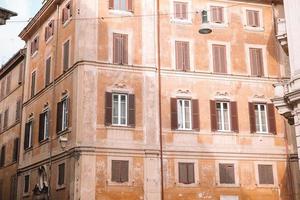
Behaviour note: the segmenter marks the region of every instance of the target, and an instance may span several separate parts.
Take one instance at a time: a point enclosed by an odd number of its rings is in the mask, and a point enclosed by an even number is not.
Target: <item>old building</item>
[[[22,49],[15,54],[7,63],[3,65],[0,71],[0,149],[0,199],[5,199],[16,200],[17,192],[17,172],[19,153],[19,148],[21,132],[21,127],[20,123],[21,119],[22,97],[23,91],[23,75],[25,59],[25,49]]]
[[[273,83],[288,79],[289,74],[278,58],[278,42],[275,37],[274,9],[270,1],[242,0],[233,1],[227,0],[151,0],[143,1],[121,0],[64,0],[48,0],[20,34],[21,38],[26,41],[27,49],[22,120],[22,130],[18,184],[18,199],[81,199],[122,200],[133,199],[157,200],[162,198],[170,200],[189,199],[235,200],[239,199],[272,200],[277,199],[288,200],[293,199],[290,172],[287,161],[290,148],[285,137],[291,126],[276,112],[270,99],[274,96]],[[210,34],[202,35],[198,33],[202,10],[207,10],[209,22],[214,31]],[[160,171],[160,152],[163,153],[163,167]]]

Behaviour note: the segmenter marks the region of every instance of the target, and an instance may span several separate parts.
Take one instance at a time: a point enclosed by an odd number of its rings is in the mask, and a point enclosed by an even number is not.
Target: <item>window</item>
[[[254,27],[260,27],[260,16],[259,11],[255,10],[246,9],[246,16],[247,22],[247,26]]]
[[[11,88],[11,74],[8,74],[6,80],[6,94],[7,96],[10,92]]]
[[[187,130],[191,129],[191,100],[179,99],[177,101],[178,119],[178,129]]]
[[[1,98],[2,100],[5,96],[5,79],[3,79],[1,83]]]
[[[229,102],[218,102],[216,103],[217,115],[217,122],[218,130],[221,131],[230,131],[230,115],[229,106]]]
[[[62,101],[57,104],[57,133],[64,131],[68,129],[68,122],[69,114],[68,116],[69,110],[69,98],[64,98]]]
[[[18,122],[20,120],[21,116],[21,108],[22,104],[21,106],[21,100],[18,100],[16,103],[16,110],[15,121]]]
[[[174,18],[177,19],[184,20],[188,20],[188,3],[184,2],[175,1],[174,4]]]
[[[0,113],[0,127],[1,133],[3,131],[2,122],[2,113]]]
[[[113,63],[116,64],[128,64],[128,35],[126,34],[113,33]]]
[[[175,51],[176,65],[176,69],[178,70],[189,71],[190,69],[190,57],[189,42],[181,41],[175,41]]]
[[[261,132],[263,133],[267,132],[267,120],[266,105],[264,104],[257,104],[253,105],[255,106],[255,114],[256,124],[256,128],[257,132]]]
[[[213,71],[216,73],[227,73],[227,66],[226,49],[226,45],[223,45],[213,44],[212,47],[213,66]]]
[[[17,200],[17,175],[13,175],[11,176],[10,193],[10,200]]]
[[[54,20],[51,20],[48,24],[46,28],[45,29],[45,41],[48,41],[50,37],[51,38],[54,34]]]
[[[224,7],[220,6],[210,6],[210,22],[215,23],[224,23]]]
[[[19,68],[19,72],[18,83],[21,84],[23,80],[23,74],[24,62],[25,61],[21,62]]]
[[[178,164],[179,170],[178,169],[179,175],[179,183],[188,184],[196,183],[195,182],[194,167],[194,163],[183,163],[179,162]]]
[[[13,151],[12,162],[16,162],[18,160],[19,150],[19,138],[15,138],[14,141]]]
[[[31,120],[25,124],[25,132],[24,147],[25,150],[28,149],[32,147],[32,143],[33,127],[33,120]]]
[[[51,57],[49,57],[46,61],[45,77],[45,87],[47,87],[50,83],[51,68]]]
[[[37,53],[39,46],[39,38],[37,35],[33,40],[30,45],[31,55],[34,55],[36,51]]]
[[[31,77],[31,97],[34,97],[36,88],[36,71],[33,71]]]
[[[9,111],[9,109],[7,108],[4,113],[4,117],[3,128],[4,130],[7,129],[8,125]]]
[[[40,114],[39,119],[39,142],[43,141],[47,139],[49,135],[49,110],[46,110],[46,111]]]
[[[109,9],[120,10],[124,11],[128,11],[132,12],[133,10],[133,5],[132,0],[109,0]]]
[[[58,176],[57,183],[58,187],[63,187],[65,183],[65,163],[61,163],[63,164],[59,164],[58,167]]]
[[[272,165],[260,164],[258,164],[258,172],[259,184],[264,185],[274,185],[273,167]]]
[[[237,183],[235,181],[235,173],[234,164],[220,163],[219,164],[219,183],[222,184],[233,184]]]
[[[129,180],[129,161],[127,160],[112,160],[112,166],[111,181],[114,182],[121,183],[128,182]]]
[[[0,167],[4,167],[5,163],[6,146],[4,144],[1,149],[1,154],[0,163]]]
[[[113,115],[112,124],[115,125],[127,125],[127,95],[125,94],[113,94]]]
[[[30,181],[30,176],[29,175],[25,175],[24,178],[24,188],[23,192],[24,194],[28,194],[29,193]]]
[[[69,47],[70,43],[69,40],[65,42],[63,46],[63,70],[66,71],[68,70],[69,66],[70,53],[69,49],[70,51]]]
[[[72,16],[72,7],[71,2],[67,3],[66,5],[62,10],[62,24],[65,24],[68,20],[69,22],[69,20]]]
[[[261,77],[264,76],[264,71],[263,56],[262,49],[260,48],[249,48],[250,59],[251,75],[253,76],[257,76]]]
[[[105,125],[109,126],[110,125],[123,126],[127,126],[134,127],[135,125],[135,95],[133,94],[122,94],[106,92],[105,107]]]

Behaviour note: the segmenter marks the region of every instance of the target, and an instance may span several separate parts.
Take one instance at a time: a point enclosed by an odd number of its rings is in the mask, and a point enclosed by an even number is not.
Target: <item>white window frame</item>
[[[128,124],[128,94],[120,93],[112,93],[112,125],[117,126],[127,126]],[[118,116],[117,114],[118,119],[118,123],[114,123],[114,119],[113,121],[114,115],[113,116],[114,106],[114,96],[118,96]],[[124,96],[125,96],[125,124],[121,124],[121,97]]]
[[[190,0],[169,0],[170,6],[170,21],[171,23],[186,24],[192,24],[192,19],[193,15],[192,10],[192,1]],[[187,19],[179,19],[175,18],[174,7],[174,2],[180,2],[189,4],[187,6]]]
[[[113,185],[120,186],[132,186],[134,184],[133,179],[133,161],[132,157],[108,157],[107,162],[107,170],[108,174],[107,179],[107,184],[110,185],[115,186]],[[121,183],[115,182],[112,181],[112,162],[113,160],[120,161],[128,161],[128,182]]]
[[[254,163],[255,173],[255,178],[257,187],[268,187],[273,188],[278,187],[278,183],[277,168],[276,162],[260,161],[258,161]],[[259,181],[259,176],[258,165],[272,165],[273,172],[273,176],[274,184],[260,184]]]
[[[232,73],[231,58],[231,43],[229,42],[222,41],[208,40],[209,58],[209,71],[213,73],[214,73],[213,60],[213,45],[224,45],[226,48],[226,55],[227,69],[227,73],[222,75],[229,75]],[[219,74],[221,75],[223,74]]]
[[[208,20],[211,26],[215,28],[224,28],[229,26],[228,13],[228,9],[226,4],[213,2],[214,3],[208,3],[207,6],[207,12],[208,10],[207,14]],[[223,10],[224,14],[223,12],[224,21],[223,23],[219,23],[211,22],[210,19],[211,21],[211,17],[212,9],[211,8],[212,6],[223,7]]]
[[[171,66],[172,64],[172,69],[178,71],[176,67],[176,49],[175,47],[176,41],[184,42],[188,42],[189,44],[189,48],[190,64],[190,68],[189,72],[195,71],[194,60],[194,54],[195,50],[194,45],[194,41],[193,39],[183,38],[178,38],[176,37],[171,39],[171,57],[172,61]],[[182,74],[182,71],[181,72]]]
[[[244,27],[245,30],[252,31],[257,31],[261,32],[264,31],[264,25],[263,10],[261,8],[253,7],[243,7],[242,10],[242,20]],[[254,27],[248,26],[247,21],[247,12],[245,11],[249,10],[258,11],[259,13],[260,26],[258,27]]]
[[[221,123],[222,129],[218,129],[218,131],[223,132],[231,132],[231,114],[230,110],[231,112],[230,102],[226,101],[216,101],[216,111],[218,112],[217,104],[220,103],[221,107],[220,106],[221,112]],[[225,129],[225,125],[224,112],[224,104],[227,104],[228,112],[228,130]],[[217,119],[217,124],[218,122],[218,117]]]
[[[258,114],[259,120],[258,118],[259,122],[259,129],[261,130],[256,130],[256,133],[260,133],[265,134],[269,133],[268,130],[269,132],[268,127],[269,129],[268,125],[269,125],[268,119],[267,104],[263,103],[254,103],[254,116],[255,114],[255,106],[258,105]],[[261,106],[264,106],[265,107],[266,125],[266,131],[262,131],[262,121],[261,110]],[[255,127],[257,127],[256,124],[256,120],[255,121]],[[256,117],[255,115],[255,120],[256,118]]]
[[[68,121],[69,115],[68,117],[69,112],[68,107],[69,106],[68,103],[68,98],[70,97],[66,97],[62,99],[62,130],[60,131],[64,131],[68,129]]]
[[[200,182],[199,173],[199,169],[198,160],[194,159],[175,159],[174,171],[175,173],[175,182],[177,186],[184,187],[199,187]],[[189,184],[179,183],[179,163],[194,163],[194,177],[195,183]]]
[[[179,98],[178,100],[177,98],[177,118],[178,126],[178,130],[192,130],[192,100],[190,99]],[[183,101],[183,105],[185,105],[185,102],[189,102],[189,109],[190,121],[189,125],[190,123],[190,128],[186,128],[185,125],[185,117],[186,117],[183,109],[183,113],[181,113],[183,127],[181,129],[179,126],[179,116],[180,106],[179,102],[182,101]]]
[[[233,160],[220,160],[215,162],[216,174],[216,182],[217,186],[224,187],[240,187],[239,178],[238,162]],[[235,179],[235,183],[233,184],[226,184],[222,183],[221,185],[220,180],[220,175],[219,164],[233,164],[234,166]]]
[[[262,77],[268,77],[269,75],[268,71],[267,54],[266,45],[250,44],[246,43],[248,44],[245,44],[245,49],[247,69],[247,74],[251,76],[252,76],[251,68],[250,55],[250,50],[251,48],[262,49],[263,65],[263,67],[264,73]]]

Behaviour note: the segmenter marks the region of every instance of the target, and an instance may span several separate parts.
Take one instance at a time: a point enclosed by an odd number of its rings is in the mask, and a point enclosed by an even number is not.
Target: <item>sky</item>
[[[8,23],[4,26],[0,26],[0,66],[6,63],[17,51],[25,46],[25,44],[18,36],[22,30],[27,24],[27,22],[12,22],[15,21],[25,21],[33,17],[42,6],[42,0],[0,0],[0,7],[2,7],[18,13],[18,16],[10,18],[12,19],[6,22]]]

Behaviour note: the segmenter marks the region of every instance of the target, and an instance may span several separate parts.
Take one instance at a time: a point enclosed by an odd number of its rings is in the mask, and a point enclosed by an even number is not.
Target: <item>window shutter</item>
[[[183,70],[183,53],[182,46],[182,42],[178,41],[176,41],[175,44],[176,61],[176,66],[177,70]]]
[[[171,128],[172,130],[176,130],[178,127],[177,109],[177,99],[175,98],[171,98],[170,102],[171,100]]]
[[[32,73],[31,88],[31,96],[32,98],[35,94],[35,87],[36,79],[35,81],[36,77],[36,72],[35,71],[33,72]]]
[[[235,183],[235,179],[234,166],[233,164],[219,164],[219,169],[220,183],[223,184],[233,184]]]
[[[210,115],[211,119],[211,131],[214,132],[217,130],[217,117],[216,106],[216,102],[214,100],[210,100],[210,111],[211,117]]]
[[[217,22],[218,12],[217,7],[213,6],[212,5],[210,11],[211,9],[211,22]]]
[[[5,164],[5,155],[6,147],[4,146],[2,146],[1,151],[1,164],[0,162],[1,166],[2,168]]]
[[[120,53],[121,45],[121,38],[120,34],[116,33],[113,33],[113,63],[116,64],[120,64],[121,62],[121,51]]]
[[[69,39],[68,41],[64,43],[64,47],[63,60],[63,70],[66,71],[69,67]]]
[[[274,184],[273,168],[272,165],[258,165],[259,180],[259,184]]]
[[[109,9],[114,9],[114,0],[109,0]]]
[[[122,51],[122,64],[128,64],[128,36],[127,34],[123,34],[122,37],[122,48],[123,46]]]
[[[181,19],[188,19],[188,12],[186,11],[188,11],[187,7],[187,3],[181,3]]]
[[[5,130],[8,126],[8,121],[9,113],[9,109],[6,109],[4,113],[4,121],[3,126]]]
[[[2,113],[0,113],[0,131],[2,132],[3,131],[2,122]]]
[[[254,76],[257,75],[258,68],[256,60],[256,50],[254,48],[250,48],[249,50],[250,54],[250,62],[252,76],[253,74]]]
[[[65,163],[61,164],[58,166],[59,170],[58,179],[58,185],[60,185],[60,186],[64,184],[65,176],[65,164],[63,164]]]
[[[121,162],[116,160],[112,160],[112,165],[111,170],[112,168],[111,177],[111,181],[114,182],[120,182],[120,174]]]
[[[224,22],[224,7],[218,7],[218,22],[220,23]]]
[[[46,61],[46,72],[45,81],[45,85],[48,86],[50,82],[50,75],[51,71],[50,73],[51,67],[51,57],[49,57]]]
[[[188,171],[186,163],[179,163],[179,183],[182,183],[187,184],[188,182],[188,176],[187,171]]]
[[[105,125],[108,126],[112,124],[112,93],[106,92],[105,97]]]
[[[194,183],[195,183],[194,168],[194,163],[188,163],[188,182],[189,184]]]
[[[253,26],[258,27],[260,26],[259,13],[258,11],[253,11],[253,23],[254,21]]]
[[[20,120],[21,110],[21,100],[18,100],[16,104],[16,118],[15,116],[16,121],[19,121]]]
[[[15,138],[14,141],[13,157],[13,162],[16,161],[17,161],[19,152],[19,138]]]
[[[44,131],[45,123],[44,125],[45,119],[44,121],[45,115],[45,113],[41,113],[39,116],[39,142],[41,142],[44,138]]]
[[[247,21],[247,25],[250,26],[254,26],[253,13],[251,10],[246,10]]]
[[[176,19],[180,19],[181,17],[180,13],[181,9],[180,8],[180,4],[178,2],[174,2],[174,15]]]
[[[199,101],[195,99],[193,100],[192,101],[192,108],[193,118],[192,116],[193,128],[194,130],[198,131],[200,130],[199,119]]]
[[[183,42],[183,55],[184,61],[183,65],[184,63],[183,70],[185,71],[189,71],[190,67],[190,53],[189,46],[189,42]]]
[[[212,48],[213,51],[212,52],[213,56],[212,54],[213,60],[213,66],[214,72],[219,72],[221,71],[220,66],[219,51],[218,47],[216,46],[218,45],[213,45]]]
[[[11,75],[10,73],[7,77],[7,80],[6,85],[7,83],[6,88],[6,94],[8,95],[10,93],[11,85]]]
[[[251,74],[255,76],[263,76],[264,74],[263,64],[263,60],[262,49],[255,48],[251,48],[249,49],[250,53],[250,60],[251,70]]]
[[[128,109],[128,125],[132,127],[135,127],[135,95],[131,94],[127,95],[129,96]]]
[[[238,113],[237,106],[237,102],[230,102],[230,106],[231,112],[230,110],[231,116],[231,127],[232,131],[236,132],[237,133],[239,132],[238,119]]]
[[[23,77],[23,72],[24,62],[22,62],[19,67],[19,73],[18,82],[19,84],[22,83]]]
[[[67,10],[70,12],[67,12],[68,16],[68,17],[72,17],[73,11],[72,3],[71,1],[68,5],[69,9]]]
[[[129,166],[129,162],[127,161],[120,161],[121,168],[120,169],[121,174],[119,175],[121,175],[120,179],[121,183],[128,182],[128,178]]]
[[[255,115],[254,104],[250,102],[248,103],[249,111],[249,115],[250,127],[250,131],[251,133],[255,133],[256,131],[256,124]]]
[[[226,46],[222,45],[221,44],[219,48],[220,54],[220,63],[221,67],[220,65],[221,71],[223,73],[227,73],[227,63],[226,59],[227,61],[226,56]]]
[[[63,105],[62,102],[58,102],[57,105],[57,119],[56,130],[58,134],[62,129],[62,117],[63,111],[62,113],[63,109]]]
[[[269,132],[273,134],[274,134],[278,133],[276,131],[276,125],[275,112],[273,104],[267,104],[268,120]]]
[[[49,30],[48,32],[49,27],[47,27],[49,26],[45,27],[45,36],[44,34],[45,37],[44,38],[46,42],[48,38],[48,34]]]
[[[133,12],[133,0],[128,0],[128,11]]]

